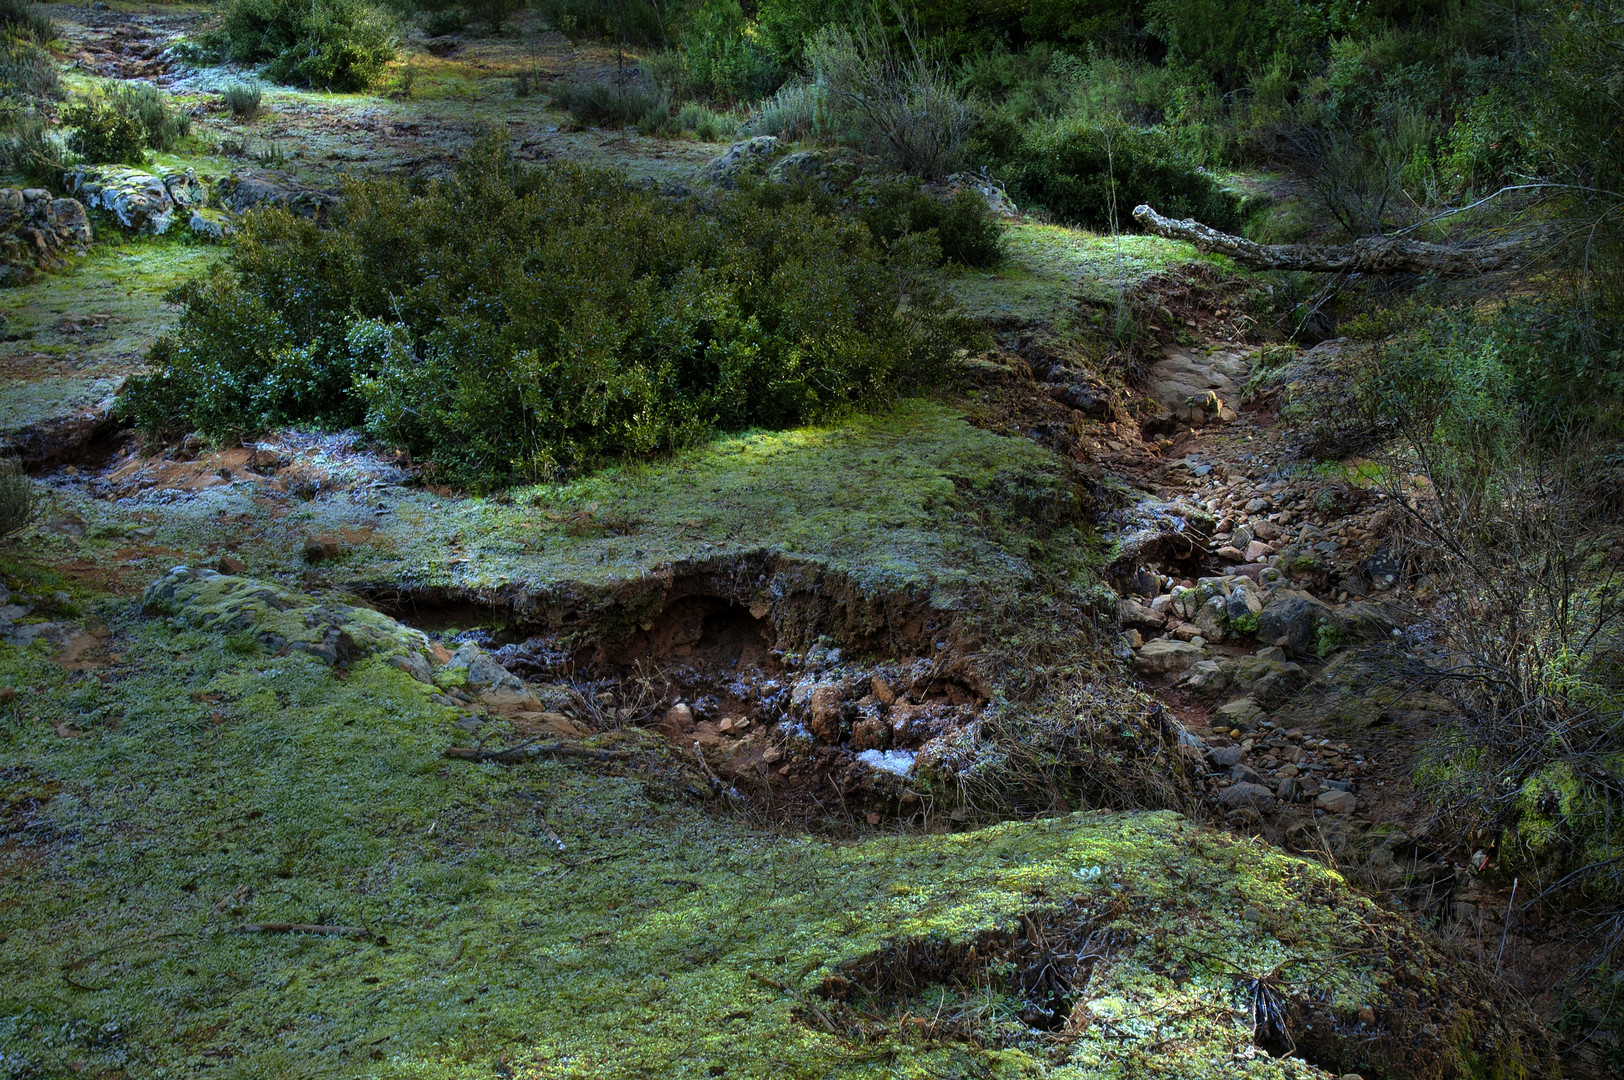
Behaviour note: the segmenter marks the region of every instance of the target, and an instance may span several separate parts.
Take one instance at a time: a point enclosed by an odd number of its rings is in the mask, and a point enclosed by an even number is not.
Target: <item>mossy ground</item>
[[[0,682],[25,692],[0,715],[8,781],[0,890],[0,1058],[14,1075],[285,1077],[669,1076],[1307,1076],[1306,1064],[1273,1059],[1253,1046],[1245,980],[1274,973],[1291,993],[1317,992],[1339,1016],[1393,1002],[1397,986],[1442,985],[1411,930],[1374,910],[1324,867],[1193,827],[1171,814],[1085,815],[951,835],[894,835],[848,844],[774,834],[699,808],[668,761],[633,733],[599,737],[634,751],[625,765],[482,765],[441,759],[456,713],[427,702],[429,689],[375,660],[341,678],[305,655],[274,657],[216,635],[170,628],[111,600],[101,606],[118,659],[98,672],[65,674],[39,654],[0,644]],[[826,1031],[804,1004],[839,965],[912,940],[969,941],[1071,900],[1123,937],[1082,994],[1090,1021],[1074,1040],[1010,1037],[1014,1006],[997,986],[946,993],[995,1037],[988,1042]],[[232,933],[239,925],[277,921],[364,926],[375,938]]]
[[[612,468],[575,481],[522,488],[484,499],[388,485],[363,495],[364,481],[340,476],[334,492],[305,500],[278,490],[270,479],[244,472],[227,485],[177,497],[171,490],[114,501],[93,498],[79,485],[57,487],[54,510],[81,515],[89,529],[82,538],[41,537],[39,552],[49,562],[115,558],[152,577],[174,564],[234,551],[260,576],[304,575],[303,537],[314,534],[348,534],[345,553],[322,569],[335,584],[391,582],[403,588],[541,586],[562,581],[599,584],[632,579],[677,561],[765,550],[816,562],[849,576],[869,591],[924,590],[948,607],[972,584],[1020,588],[1040,562],[1080,571],[1099,557],[1092,533],[1071,523],[1080,508],[1069,475],[1054,455],[1029,440],[981,432],[944,404],[915,399],[888,410],[824,426],[729,436],[666,460]],[[130,546],[130,529],[153,528],[149,553]],[[244,529],[245,521],[267,519],[266,528]]]
[[[1191,244],[1140,234],[1108,236],[1066,226],[1021,222],[1004,229],[1005,261],[994,269],[964,272],[950,284],[951,292],[968,313],[996,326],[1041,327],[1063,335],[1076,321],[1078,301],[1107,302],[1147,277],[1195,261],[1221,261],[1197,254]]]

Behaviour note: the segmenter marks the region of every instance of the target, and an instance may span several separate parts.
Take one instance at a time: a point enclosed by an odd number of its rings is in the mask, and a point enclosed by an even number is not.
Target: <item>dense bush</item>
[[[689,86],[698,97],[729,102],[756,98],[772,90],[783,82],[784,72],[754,35],[737,0],[706,0],[692,16],[682,39],[682,56]]]
[[[1018,199],[1040,205],[1058,218],[1094,228],[1131,227],[1131,211],[1138,203],[1148,203],[1172,217],[1192,217],[1222,230],[1240,226],[1240,200],[1210,176],[1191,165],[1168,132],[1113,122],[1098,124],[1070,123],[1027,132],[1017,141],[1002,169],[1004,178]]]
[[[31,42],[44,46],[56,36],[56,28],[49,16],[24,0],[0,0],[0,36]]]
[[[995,265],[1002,256],[1002,229],[989,212],[985,201],[976,191],[962,189],[945,202],[924,192],[918,180],[908,176],[860,183],[854,194],[857,217],[865,223],[877,242],[888,248],[907,235],[929,233],[934,237],[944,258],[965,266],[982,267]]]
[[[601,38],[625,41],[631,45],[672,47],[678,27],[671,25],[671,15],[677,14],[677,4],[647,0],[539,0],[537,6],[557,29],[571,38]]]
[[[337,91],[360,91],[371,85],[395,55],[395,41],[382,15],[361,0],[232,0],[226,10],[222,26],[226,54],[241,64],[264,64],[264,75],[278,82]]]
[[[883,160],[890,168],[933,179],[962,167],[976,112],[952,84],[941,66],[910,31],[901,43],[893,43],[878,24],[859,23],[856,28],[834,27],[821,31],[807,47],[806,58],[816,83],[824,88],[832,126],[842,137]]]
[[[38,186],[49,187],[60,183],[69,158],[62,143],[53,136],[52,126],[46,117],[36,110],[10,114],[6,119],[6,127],[0,137],[0,172],[16,173]]]
[[[249,215],[228,266],[182,289],[180,323],[151,352],[152,372],[132,380],[121,410],[150,430],[197,429],[219,439],[280,424],[365,425],[377,438],[434,460],[449,478],[476,485],[544,475],[614,456],[664,451],[715,429],[789,425],[937,379],[952,337],[928,293],[901,293],[901,280],[859,225],[793,205],[774,211],[737,197],[708,208],[663,200],[608,173],[563,166],[524,171],[495,141],[466,157],[455,177],[414,195],[406,185],[384,179],[352,182],[329,229],[274,209]]]
[[[67,142],[71,150],[89,163],[142,163],[146,149],[172,151],[190,131],[190,119],[174,109],[165,93],[151,85],[143,83],[121,83],[75,97],[62,111],[62,123],[73,130]]]

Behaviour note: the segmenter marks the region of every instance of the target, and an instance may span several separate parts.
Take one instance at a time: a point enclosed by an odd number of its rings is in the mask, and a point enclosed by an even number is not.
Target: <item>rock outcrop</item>
[[[83,253],[93,242],[93,231],[83,203],[71,198],[56,199],[43,189],[16,189],[0,188],[0,285],[22,284],[32,279],[38,271],[60,269],[67,255]]]

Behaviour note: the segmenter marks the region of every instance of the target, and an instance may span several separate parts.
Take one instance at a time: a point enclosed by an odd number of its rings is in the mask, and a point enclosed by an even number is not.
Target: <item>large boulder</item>
[[[1181,674],[1206,657],[1202,647],[1186,642],[1165,638],[1148,641],[1134,656],[1133,665],[1141,674]]]
[[[1297,655],[1317,655],[1321,650],[1323,630],[1327,639],[1338,631],[1338,622],[1335,610],[1308,593],[1278,588],[1258,616],[1257,636],[1260,641],[1285,646]]]
[[[158,234],[165,233],[173,222],[176,204],[163,178],[150,172],[122,165],[79,166],[65,174],[64,180],[69,189],[79,196],[86,206],[107,210],[126,228]]]
[[[32,279],[37,270],[60,269],[66,255],[81,253],[93,243],[93,232],[83,204],[72,198],[54,199],[43,189],[0,189],[0,285],[22,284]]]
[[[241,175],[221,179],[215,187],[216,201],[224,208],[239,214],[265,206],[279,207],[297,215],[319,221],[325,220],[329,211],[338,202],[338,197],[330,192],[302,186],[292,181],[261,176]]]

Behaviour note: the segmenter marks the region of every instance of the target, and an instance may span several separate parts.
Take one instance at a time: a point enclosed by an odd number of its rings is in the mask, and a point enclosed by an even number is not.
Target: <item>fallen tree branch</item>
[[[444,757],[454,759],[507,764],[519,763],[537,757],[548,755],[575,757],[598,761],[621,759],[629,757],[629,752],[588,748],[561,743],[537,744],[526,743],[500,750],[485,750],[468,747],[449,747],[443,753]]]
[[[1251,269],[1344,273],[1431,273],[1441,275],[1479,274],[1504,268],[1530,252],[1526,238],[1470,247],[1421,241],[1393,235],[1372,236],[1341,245],[1263,244],[1222,232],[1191,219],[1166,218],[1144,203],[1133,210],[1134,219],[1153,235],[1190,242],[1203,252],[1222,254]]]

